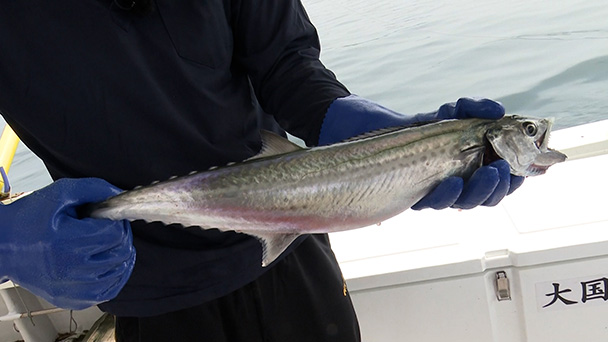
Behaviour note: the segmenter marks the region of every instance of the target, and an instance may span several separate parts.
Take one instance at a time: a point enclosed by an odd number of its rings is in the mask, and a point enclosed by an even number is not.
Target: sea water
[[[483,1],[461,0],[302,0],[321,37],[322,60],[353,93],[376,101],[396,111],[408,114],[433,111],[442,104],[463,97],[488,97],[502,102],[508,112],[531,116],[556,118],[554,130],[608,118],[608,0],[565,0],[545,1],[537,0]],[[41,161],[20,144],[10,175],[14,191],[34,190],[51,182]]]
[[[494,0],[473,1],[469,0],[379,0],[373,1],[351,0],[303,0],[311,19],[317,26],[322,44],[322,60],[352,92],[375,100],[390,108],[405,113],[414,113],[434,110],[441,104],[465,96],[489,97],[502,102],[509,113],[556,118],[555,129],[608,118],[608,1],[559,0],[555,1],[521,0],[500,1]]]

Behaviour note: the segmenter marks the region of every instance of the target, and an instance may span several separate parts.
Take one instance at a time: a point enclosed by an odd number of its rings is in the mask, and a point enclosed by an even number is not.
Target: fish
[[[548,147],[549,136],[553,120],[508,115],[496,120],[474,118],[442,121],[408,127],[396,127],[368,133],[358,137],[330,145],[308,148],[299,146],[287,139],[266,131],[261,131],[262,149],[258,155],[240,162],[167,180],[121,193],[102,202],[93,204],[87,209],[89,216],[96,218],[152,221],[248,234],[258,239],[262,248],[262,266],[269,266],[299,235],[335,232],[364,227],[384,221],[408,209],[431,191],[443,180],[452,176],[469,178],[478,167],[502,158],[509,163],[512,175],[533,176],[544,174],[550,166],[566,160],[567,156]]]

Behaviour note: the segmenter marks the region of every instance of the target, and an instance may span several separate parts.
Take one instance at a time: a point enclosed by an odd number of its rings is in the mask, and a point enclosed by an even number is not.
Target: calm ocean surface
[[[412,0],[302,0],[321,37],[323,61],[353,93],[375,100],[388,107],[403,113],[428,112],[464,96],[488,97],[501,101],[509,113],[556,118],[555,129],[608,119],[608,0],[558,0],[554,1],[522,0],[501,1],[441,0],[426,1]],[[34,190],[51,182],[42,163],[21,144],[10,173],[14,191]]]

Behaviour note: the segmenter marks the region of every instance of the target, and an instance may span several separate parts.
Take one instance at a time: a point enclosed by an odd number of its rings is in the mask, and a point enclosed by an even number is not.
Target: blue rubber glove
[[[407,126],[418,123],[449,119],[481,118],[490,119],[499,119],[505,115],[504,107],[497,102],[487,99],[460,98],[457,102],[444,104],[435,112],[412,115],[407,116],[388,109],[374,102],[355,95],[350,96],[336,99],[329,107],[322,125],[319,140],[319,145],[325,145],[337,142],[368,132],[384,128],[400,126]],[[430,193],[411,208],[417,211],[426,208],[442,209],[449,207],[468,209],[473,208],[479,205],[493,206],[499,203],[502,199],[520,186],[525,178],[511,175],[508,163],[502,159],[480,168],[465,182],[461,177],[451,177],[442,182]]]
[[[129,278],[135,262],[135,251],[133,245],[129,221],[116,221],[77,217],[76,208],[85,203],[101,201],[121,191],[101,179],[93,178],[83,179],[61,179],[44,188],[17,200],[9,205],[0,205],[0,280],[5,281],[10,279],[51,303],[62,308],[81,309],[112,299],[117,295]]]

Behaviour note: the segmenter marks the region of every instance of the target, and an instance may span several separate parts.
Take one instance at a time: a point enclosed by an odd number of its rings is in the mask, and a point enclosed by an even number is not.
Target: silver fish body
[[[470,119],[445,121],[413,127],[387,130],[352,140],[327,146],[303,149],[282,138],[267,132],[262,133],[264,147],[259,155],[243,162],[173,179],[122,193],[90,208],[90,216],[100,218],[156,221],[245,233],[257,237],[263,245],[263,265],[267,265],[279,256],[299,235],[355,229],[380,222],[398,214],[412,206],[446,178],[451,176],[468,177],[489,158],[502,158],[511,164],[511,173],[524,176],[542,174],[551,165],[565,160],[566,156],[546,147],[551,125],[551,120],[507,116],[499,120]]]

